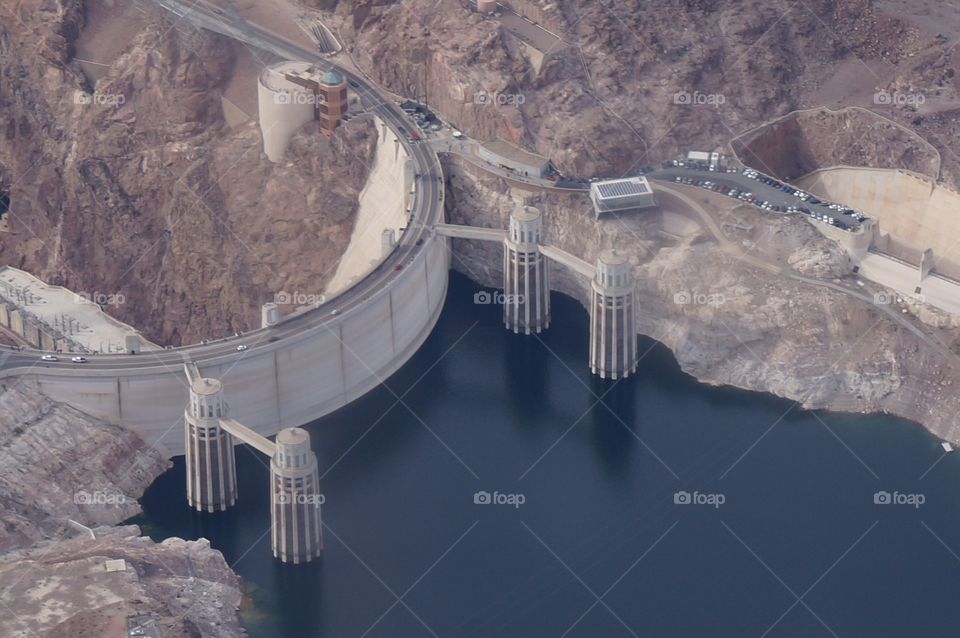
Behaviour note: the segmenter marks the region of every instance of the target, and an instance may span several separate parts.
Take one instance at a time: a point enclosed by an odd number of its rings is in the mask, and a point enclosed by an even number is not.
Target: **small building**
[[[727,163],[726,157],[718,152],[689,151],[686,158],[687,164],[698,165],[703,168],[708,168],[715,171],[726,167]]]
[[[594,206],[595,214],[598,218],[603,213],[624,213],[658,205],[647,179],[641,176],[633,177],[593,182],[590,186],[590,196]]]
[[[482,143],[477,150],[478,156],[485,161],[522,176],[544,177],[549,173],[550,161],[545,157],[528,151],[499,138],[492,141]]]

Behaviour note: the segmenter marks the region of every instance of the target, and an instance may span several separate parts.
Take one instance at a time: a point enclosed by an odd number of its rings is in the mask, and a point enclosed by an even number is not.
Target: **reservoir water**
[[[325,551],[322,561],[304,566],[280,565],[270,553],[267,460],[245,446],[237,449],[240,501],[232,512],[200,515],[186,508],[183,457],[144,494],[144,515],[134,520],[152,537],[208,538],[246,582],[255,607],[244,618],[253,638],[332,637],[467,637],[799,636],[957,636],[953,614],[960,583],[960,453],[945,455],[937,440],[914,424],[888,417],[808,412],[771,396],[703,385],[681,372],[667,349],[642,339],[640,373],[619,383],[594,380],[587,369],[588,316],[576,302],[554,294],[554,323],[544,335],[524,337],[505,332],[497,305],[474,305],[475,284],[454,273],[446,306],[436,329],[417,355],[383,386],[349,406],[308,426],[323,474]]]

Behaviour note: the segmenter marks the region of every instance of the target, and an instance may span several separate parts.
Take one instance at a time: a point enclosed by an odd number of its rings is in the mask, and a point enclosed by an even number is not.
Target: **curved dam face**
[[[449,254],[446,237],[425,237],[422,251],[383,287],[370,295],[363,303],[305,331],[253,349],[243,357],[229,356],[197,363],[202,375],[223,380],[225,398],[231,415],[266,437],[284,428],[302,425],[338,409],[380,384],[416,352],[436,323],[444,303],[448,282]],[[23,376],[36,380],[42,392],[55,400],[136,431],[147,443],[169,457],[184,454],[183,412],[188,400],[188,382],[182,366],[158,365],[121,374],[90,368],[83,377],[52,369]],[[273,331],[282,327],[283,323],[264,331],[265,342]]]
[[[797,181],[799,186],[820,196],[855,207],[880,222],[880,234],[887,234],[908,253],[902,256],[912,262],[919,261],[919,253],[931,248],[935,256],[960,265],[960,244],[956,241],[960,233],[960,194],[911,173],[896,170],[838,167],[819,170]]]

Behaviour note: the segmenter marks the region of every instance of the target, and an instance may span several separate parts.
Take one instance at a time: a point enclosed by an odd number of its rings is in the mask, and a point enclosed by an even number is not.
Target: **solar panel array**
[[[646,183],[641,180],[625,179],[613,181],[596,183],[595,185],[601,197],[605,199],[647,194],[650,192]]]

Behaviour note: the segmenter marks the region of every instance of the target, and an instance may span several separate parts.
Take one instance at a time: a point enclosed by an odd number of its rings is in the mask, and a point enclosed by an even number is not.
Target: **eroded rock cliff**
[[[140,535],[136,526],[110,527],[141,511],[137,499],[156,477],[169,468],[169,462],[130,431],[103,422],[43,396],[35,385],[14,383],[0,389],[0,598],[7,613],[0,614],[0,635],[6,637],[127,635],[127,619],[141,614],[166,637],[229,637],[243,635],[237,613],[241,596],[241,584],[218,551],[213,550],[205,540],[189,542],[174,538],[158,544]],[[108,571],[106,561],[116,561]]]
[[[96,538],[80,536],[67,540],[47,542],[37,547],[0,556],[0,589],[6,609],[15,611],[0,617],[0,633],[8,637],[66,636],[93,638],[130,635],[130,627],[147,626],[165,638],[231,638],[245,635],[236,612],[241,599],[239,578],[230,570],[220,553],[211,549],[206,539],[190,542],[175,538],[157,544],[140,535],[136,526],[96,529]]]
[[[137,497],[169,466],[169,462],[130,431],[94,419],[68,406],[54,402],[40,393],[35,383],[8,381],[0,393],[0,552],[29,545],[43,538],[57,537],[69,528],[69,520],[92,526],[116,524],[140,512]]]

